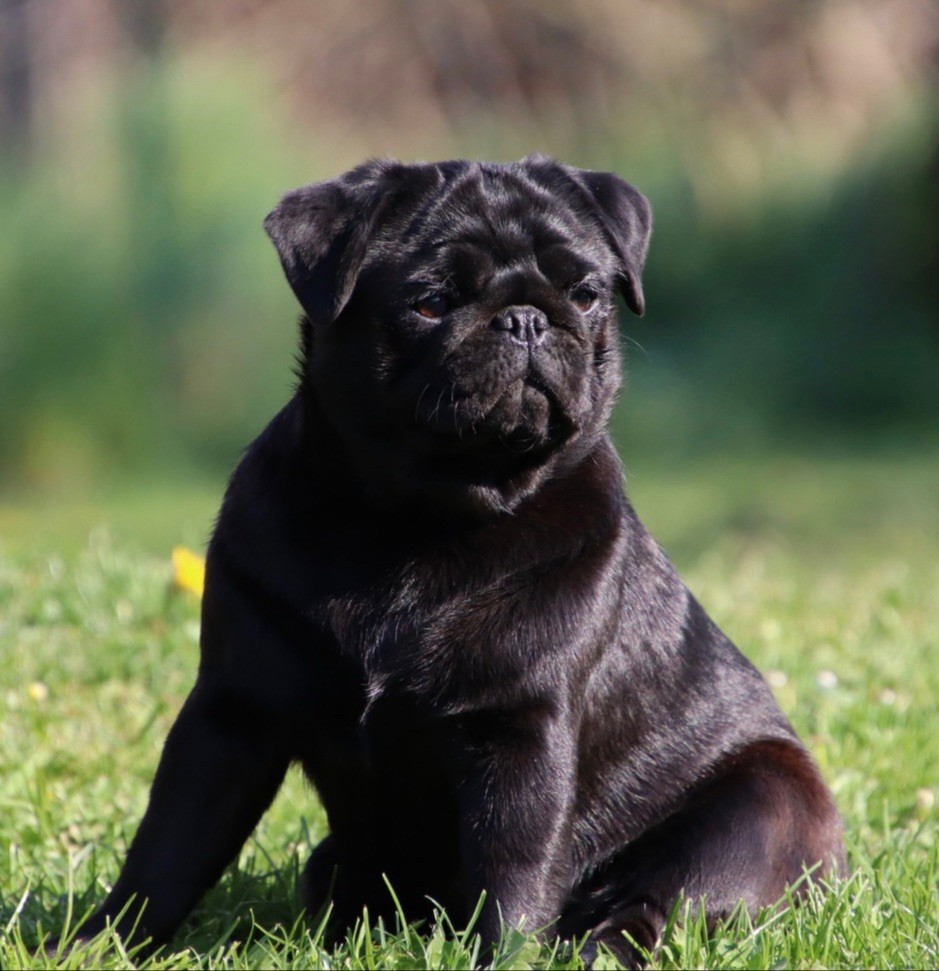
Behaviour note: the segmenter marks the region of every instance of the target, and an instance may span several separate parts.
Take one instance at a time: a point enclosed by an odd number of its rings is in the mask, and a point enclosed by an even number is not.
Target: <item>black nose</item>
[[[501,311],[492,319],[491,326],[497,330],[504,331],[510,339],[519,344],[533,347],[541,344],[548,326],[548,319],[542,311],[530,305],[508,306]]]

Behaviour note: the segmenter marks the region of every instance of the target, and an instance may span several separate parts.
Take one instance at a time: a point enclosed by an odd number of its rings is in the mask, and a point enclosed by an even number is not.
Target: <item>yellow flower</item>
[[[187,590],[199,597],[203,595],[205,574],[205,562],[204,558],[184,547],[175,547],[172,552],[173,578],[174,585],[180,589]]]
[[[47,685],[39,681],[35,681],[28,684],[27,689],[27,694],[30,699],[37,703],[42,703],[48,698],[49,692]]]

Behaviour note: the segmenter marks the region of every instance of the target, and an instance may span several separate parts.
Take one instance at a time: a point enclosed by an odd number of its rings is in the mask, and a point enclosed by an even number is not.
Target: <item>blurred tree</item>
[[[611,20],[595,1],[579,6],[558,0],[374,0],[370,4],[352,5],[342,0],[322,0],[314,5],[301,0],[243,0],[233,18],[230,3],[211,2],[194,5],[176,1],[173,10],[188,43],[202,43],[222,33],[273,67],[295,111],[312,118],[344,117],[406,131],[456,126],[497,110],[505,119],[558,124],[557,111],[563,112],[563,122],[580,131],[607,103],[607,95],[621,75],[621,60],[611,42]]]
[[[131,3],[117,3],[115,8],[119,18],[126,27],[130,41],[134,49],[145,61],[152,62],[158,58],[162,49],[167,26],[167,10],[164,0],[135,0]]]
[[[0,0],[0,148],[9,157],[28,154],[31,145],[34,94],[32,57],[31,0]]]
[[[128,88],[121,102],[119,120],[126,193],[125,228],[134,298],[128,325],[136,324],[144,330],[143,343],[152,366],[160,371],[157,383],[162,399],[153,405],[167,412],[181,368],[175,354],[174,334],[187,324],[187,308],[195,278],[195,266],[183,242],[176,201],[178,181],[174,135],[170,118],[167,58],[168,8],[164,0],[136,0],[115,5],[119,23],[124,28],[131,53],[130,68],[124,81]]]
[[[365,124],[370,135],[397,133],[404,143],[433,131],[460,129],[486,117],[552,134],[566,132],[568,145],[580,147],[588,136],[596,152],[609,135],[635,125],[690,134],[688,150],[700,155],[700,135],[711,131],[719,142],[733,129],[733,143],[770,138],[777,143],[804,135],[852,150],[868,133],[872,124],[924,80],[939,37],[939,9],[933,0],[797,0],[772,4],[761,0],[518,0],[378,0],[354,6],[342,0],[203,0],[198,4],[167,0],[178,43],[182,48],[239,48],[275,73],[282,97],[301,118],[353,130]],[[730,145],[725,150],[731,174],[742,170]]]

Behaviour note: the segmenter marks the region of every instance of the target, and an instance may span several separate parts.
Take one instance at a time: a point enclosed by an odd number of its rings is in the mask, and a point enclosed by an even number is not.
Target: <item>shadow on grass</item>
[[[82,942],[81,947],[89,947],[89,958],[119,950],[121,954],[149,964],[152,958],[158,963],[171,954],[188,950],[200,955],[216,954],[236,946],[246,948],[259,939],[272,941],[296,938],[300,929],[317,930],[303,911],[298,888],[298,866],[288,866],[281,869],[258,873],[235,868],[227,870],[218,884],[205,895],[170,941],[155,951],[147,947],[125,951],[109,932],[100,935],[94,944]],[[54,955],[40,951],[48,941],[62,939],[67,946],[81,931],[82,926],[107,895],[93,875],[89,880],[64,892],[47,885],[29,889],[16,898],[0,902],[0,927],[20,944],[22,955],[54,961]]]

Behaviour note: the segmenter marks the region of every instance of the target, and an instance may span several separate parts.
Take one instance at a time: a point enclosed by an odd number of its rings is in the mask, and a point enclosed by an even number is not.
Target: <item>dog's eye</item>
[[[598,299],[598,294],[591,286],[582,284],[574,288],[570,294],[570,299],[581,312],[586,313],[593,309]]]
[[[423,298],[414,304],[414,308],[418,314],[426,318],[433,319],[443,316],[449,308],[450,302],[444,294],[436,293]]]

